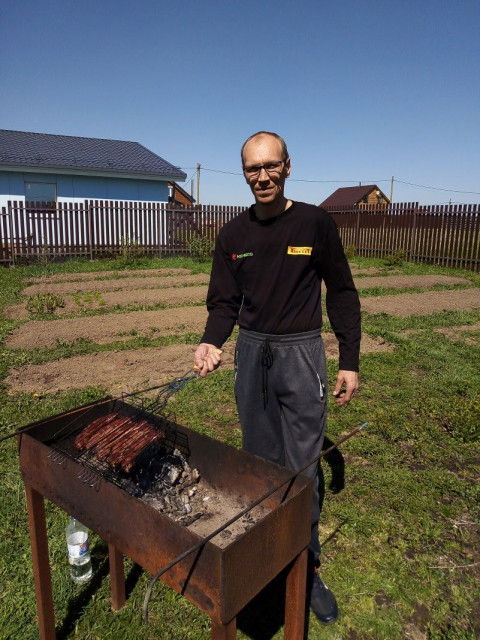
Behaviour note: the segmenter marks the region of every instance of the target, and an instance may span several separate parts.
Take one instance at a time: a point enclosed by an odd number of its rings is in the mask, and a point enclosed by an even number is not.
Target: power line
[[[480,195],[480,192],[470,191],[466,191],[451,189],[442,188],[423,185],[413,183],[395,179],[395,182],[411,186],[428,189],[447,192],[456,193],[469,194]]]
[[[337,183],[342,184],[349,183],[353,183],[357,185],[361,183],[364,186],[368,184],[377,184],[381,182],[389,182],[391,179],[369,180],[360,180],[362,181],[356,180],[315,180],[301,179],[289,178],[289,181],[301,182],[310,183]]]
[[[290,182],[316,183],[319,184],[342,184],[351,183],[357,185],[378,184],[384,182],[390,182],[392,178],[373,180],[317,180],[309,179],[289,178]],[[480,195],[480,192],[463,190],[451,189],[422,185],[401,180],[395,177],[394,182],[410,186],[426,189],[441,191],[445,192],[463,194]],[[204,167],[202,165],[202,170],[211,172],[231,175],[236,176],[243,176],[243,173],[234,172],[215,169]],[[187,170],[195,169],[192,167],[182,167],[182,169]]]
[[[238,176],[243,176],[243,173],[229,172],[230,171],[219,170],[207,168],[202,166],[202,170],[207,171],[218,173],[233,175]]]
[[[355,180],[315,180],[305,179],[289,178],[290,182],[294,181],[298,182],[315,183],[340,183],[338,184],[351,183],[358,184],[359,182],[366,183],[372,182],[371,183],[387,182],[391,179],[370,180],[372,181],[362,180],[363,181]],[[243,173],[220,170],[209,168],[202,166],[202,171],[207,171],[243,177]],[[192,169],[191,167],[182,167],[180,168],[186,171]]]

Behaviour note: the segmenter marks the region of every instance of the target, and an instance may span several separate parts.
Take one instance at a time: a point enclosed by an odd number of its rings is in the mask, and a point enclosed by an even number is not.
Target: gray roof
[[[0,168],[18,169],[55,170],[60,172],[93,173],[155,179],[186,180],[186,174],[178,168],[136,142],[16,131],[0,129]]]

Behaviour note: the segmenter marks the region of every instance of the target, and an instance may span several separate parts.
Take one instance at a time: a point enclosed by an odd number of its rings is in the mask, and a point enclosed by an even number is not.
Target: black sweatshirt
[[[358,371],[359,349],[361,332],[360,305],[358,296],[335,223],[326,211],[315,206],[295,201],[292,206],[277,217],[267,220],[259,220],[255,215],[253,206],[222,227],[217,238],[207,299],[208,319],[202,341],[220,348],[231,333],[237,321],[242,328],[263,333],[280,335],[303,332],[322,328],[321,292],[321,281],[325,281],[327,313],[340,346],[339,369]]]

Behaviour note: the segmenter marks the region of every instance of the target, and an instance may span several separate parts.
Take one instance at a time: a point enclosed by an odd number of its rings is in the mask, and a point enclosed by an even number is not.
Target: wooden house
[[[361,208],[370,205],[387,205],[390,201],[385,194],[381,191],[377,185],[359,185],[359,186],[339,188],[318,206],[330,209],[338,208],[341,209]]]
[[[188,192],[184,190],[181,186],[174,182],[168,182],[169,195],[168,202],[178,205],[191,206],[195,204],[195,199]]]

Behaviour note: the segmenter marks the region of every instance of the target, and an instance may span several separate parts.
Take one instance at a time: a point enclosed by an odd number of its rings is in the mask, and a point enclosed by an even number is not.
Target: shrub
[[[36,257],[36,263],[41,267],[43,271],[43,275],[46,277],[48,273],[49,268],[49,264],[53,261],[53,255],[51,254],[51,250],[49,244],[45,241]]]
[[[392,252],[386,256],[386,266],[401,266],[407,259],[407,255],[406,251],[402,249],[397,250]]]
[[[188,241],[188,246],[191,257],[196,260],[201,261],[206,261],[210,259],[212,255],[214,248],[214,241],[205,236],[206,235],[195,234],[197,235],[192,235]]]
[[[356,247],[354,243],[350,244],[345,248],[345,254],[348,260],[352,259],[355,257],[356,253]]]
[[[141,248],[137,239],[127,236],[123,237],[123,235],[120,240],[120,259],[122,263],[126,264],[130,264],[143,255],[142,247]]]

